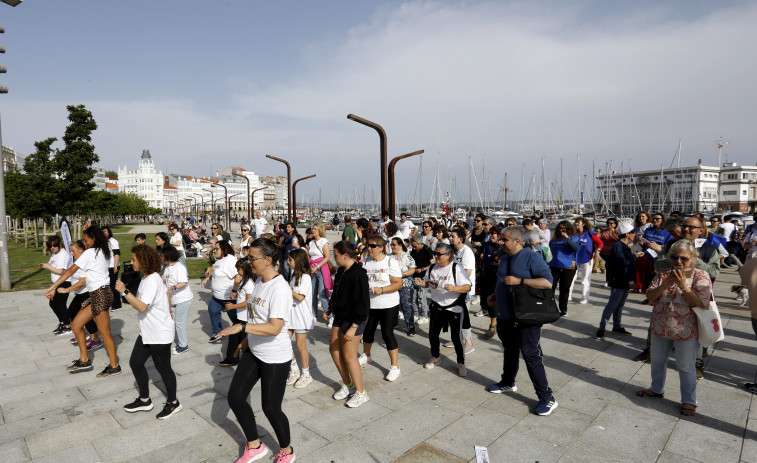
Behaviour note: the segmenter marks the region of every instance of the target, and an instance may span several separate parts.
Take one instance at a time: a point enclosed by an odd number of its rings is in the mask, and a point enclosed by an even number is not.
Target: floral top
[[[397,260],[399,262],[401,271],[403,274],[408,271],[409,268],[415,268],[416,266],[415,262],[409,252],[403,252],[400,257],[394,256]],[[413,285],[413,275],[409,276],[402,276],[402,287],[409,287]]]
[[[683,341],[698,338],[697,319],[695,313],[677,285],[672,286],[668,288],[656,302],[652,313],[651,328],[653,334],[672,340]],[[686,282],[703,303],[704,307],[708,307],[712,289],[712,284],[708,274],[704,270],[694,269],[691,278],[687,278]],[[663,281],[663,275],[667,272],[659,272],[655,277],[650,286],[649,291],[659,287]]]

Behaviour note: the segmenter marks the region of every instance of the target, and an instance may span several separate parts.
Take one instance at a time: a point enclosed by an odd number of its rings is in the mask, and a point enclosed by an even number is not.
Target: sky
[[[613,2],[601,1],[366,1],[132,0],[128,2],[26,0],[15,9],[0,3],[0,24],[7,30],[0,38],[7,51],[0,60],[9,70],[0,79],[10,92],[0,96],[3,144],[29,155],[36,141],[61,136],[67,123],[65,105],[85,104],[99,125],[92,139],[105,169],[136,168],[142,149],[150,149],[158,169],[175,174],[206,176],[233,164],[263,175],[284,175],[284,166],[264,157],[268,153],[291,161],[293,179],[314,174],[318,177],[298,184],[298,198],[336,200],[339,189],[354,202],[353,192],[378,200],[380,185],[379,146],[377,132],[345,118],[350,113],[381,124],[387,132],[389,158],[421,149],[426,153],[397,163],[397,201],[431,200],[438,171],[440,194],[452,193],[455,202],[501,197],[506,172],[511,199],[526,197],[532,177],[540,181],[543,158],[547,182],[563,183],[566,198],[578,189],[578,178],[584,179],[585,197],[591,198],[592,170],[651,170],[671,165],[681,142],[681,165],[718,165],[717,139],[727,139],[723,160],[749,166],[757,163],[757,92],[752,90],[757,77],[757,2],[700,0]]]

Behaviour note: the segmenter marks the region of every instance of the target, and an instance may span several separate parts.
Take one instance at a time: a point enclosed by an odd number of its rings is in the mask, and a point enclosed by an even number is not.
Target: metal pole
[[[266,155],[267,158],[275,160],[281,162],[285,164],[287,168],[287,181],[288,203],[288,211],[289,221],[292,222],[294,218],[293,205],[293,186],[291,180],[291,168],[290,164],[286,160],[270,155]],[[296,223],[294,223],[295,227],[296,229]]]
[[[11,291],[11,286],[8,247],[8,238],[6,214],[5,185],[4,187],[4,163],[0,168],[0,198],[0,289],[4,291]],[[0,162],[2,159],[2,140],[1,119],[0,122]]]
[[[227,204],[227,211],[228,211],[227,215],[229,215],[231,210],[231,199],[236,196],[238,196],[243,194],[245,193],[238,193],[228,197]]]
[[[424,150],[419,150],[410,153],[395,157],[390,162],[388,168],[388,185],[390,194],[389,197],[389,212],[391,220],[395,222],[395,210],[396,206],[395,201],[396,196],[394,171],[396,163],[403,159],[424,153]]]
[[[211,196],[211,203],[210,201],[211,209],[211,222],[214,222],[215,208],[215,206],[214,193],[212,189],[204,189],[201,191],[205,191],[210,192]]]
[[[292,185],[292,205],[295,216],[295,220],[296,220],[296,187],[297,183],[303,180],[305,180],[311,178],[316,177],[316,174],[315,174],[295,180],[293,184]],[[297,223],[296,221],[294,223],[295,230],[296,229]]]
[[[270,185],[266,185],[266,186],[253,190],[251,194],[254,196],[254,194],[258,191],[266,189],[270,187]],[[251,213],[251,217],[254,217],[254,201],[253,199]]]
[[[245,179],[247,184],[247,206],[248,223],[252,220],[251,207],[250,179],[247,176],[239,174],[233,171],[232,172],[233,175],[241,177]]]
[[[347,118],[361,124],[372,128],[377,131],[380,139],[380,161],[381,183],[381,211],[388,210],[390,201],[389,196],[391,194],[389,191],[387,175],[387,136],[385,131],[380,125],[368,120],[359,117],[348,113]]]

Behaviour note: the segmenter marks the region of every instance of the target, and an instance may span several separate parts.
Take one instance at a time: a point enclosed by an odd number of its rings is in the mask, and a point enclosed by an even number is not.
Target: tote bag
[[[712,296],[707,309],[691,307],[697,317],[698,323],[698,338],[701,345],[710,346],[724,338],[724,333],[721,319],[717,305]]]

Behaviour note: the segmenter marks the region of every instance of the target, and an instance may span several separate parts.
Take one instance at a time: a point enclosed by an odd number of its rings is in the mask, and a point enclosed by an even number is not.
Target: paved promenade
[[[568,317],[544,329],[542,341],[548,378],[560,406],[547,418],[530,414],[537,401],[523,365],[518,377],[519,392],[509,395],[487,394],[485,387],[500,377],[503,353],[499,341],[481,338],[489,319],[473,318],[475,351],[468,356],[469,376],[458,378],[453,349],[442,349],[442,365],[430,371],[422,368],[429,355],[424,324],[413,339],[397,330],[402,375],[394,384],[383,381],[390,362],[385,351],[376,345],[372,364],[362,367],[370,402],[355,410],[331,399],[339,377],[327,351],[328,328],[319,322],[309,339],[313,383],[304,389],[287,388],[284,409],[289,418],[298,462],[475,462],[474,445],[487,446],[491,462],[739,462],[757,462],[757,399],[743,389],[743,383],[756,381],[757,348],[746,308],[738,308],[728,288],[739,278],[735,270],[725,270],[716,285],[727,336],[706,360],[705,379],[698,382],[698,415],[684,418],[679,413],[678,375],[669,369],[665,400],[639,399],[634,392],[650,385],[650,366],[630,360],[643,347],[650,307],[638,304],[639,294],[629,300],[624,320],[633,337],[616,337],[610,331],[603,341],[593,337],[608,290],[601,286],[602,276],[596,274],[589,305],[571,304]],[[222,347],[206,343],[211,329],[206,307],[210,292],[191,282],[196,296],[188,319],[189,352],[172,358],[183,410],[167,421],[154,419],[164,399],[159,375],[148,361],[152,398],[158,405],[152,412],[129,414],[121,408],[138,394],[127,362],[138,332],[136,312],[127,305],[112,315],[112,331],[117,342],[123,375],[99,380],[94,375],[108,363],[104,349],[93,353],[94,371],[69,374],[64,370],[77,356],[77,349],[68,342],[70,336],[56,337],[50,334],[57,323],[40,290],[0,294],[0,461],[69,462],[201,462],[232,462],[239,456],[244,439],[225,400],[234,369],[218,367]],[[269,447],[276,447],[271,428],[262,412],[258,385],[250,395],[262,438]]]

